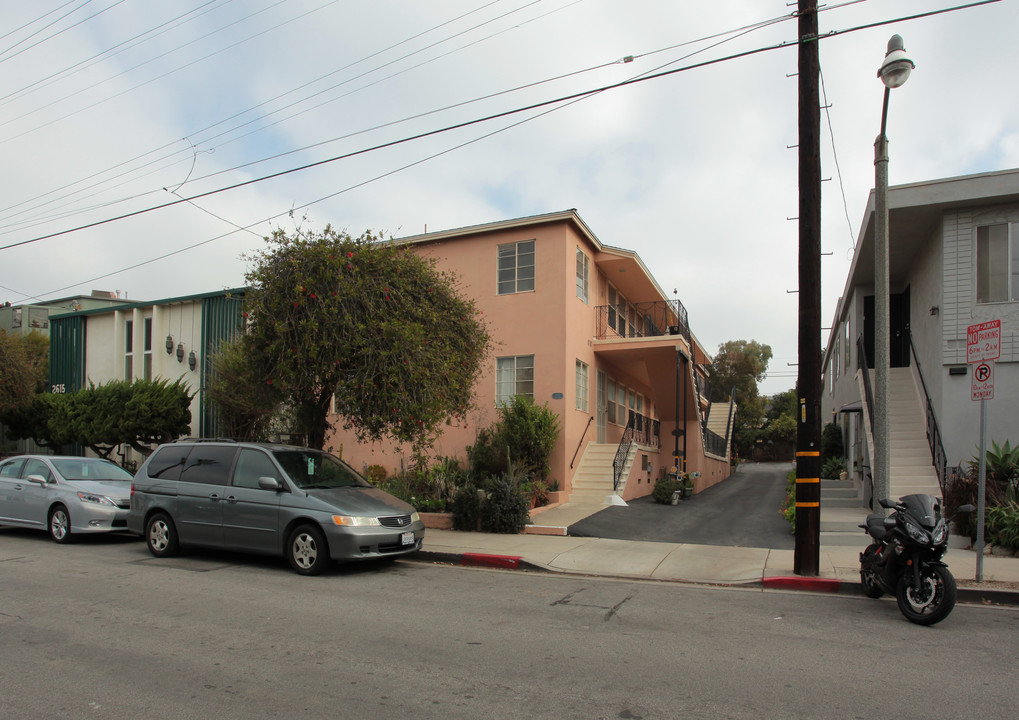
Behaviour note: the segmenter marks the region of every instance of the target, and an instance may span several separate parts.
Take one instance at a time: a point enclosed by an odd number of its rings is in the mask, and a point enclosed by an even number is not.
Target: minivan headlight
[[[359,516],[351,516],[333,515],[332,520],[335,525],[342,526],[380,526],[381,524],[377,517]]]

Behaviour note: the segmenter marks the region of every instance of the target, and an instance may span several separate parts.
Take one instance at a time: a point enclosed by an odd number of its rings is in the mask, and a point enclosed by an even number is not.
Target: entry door
[[[607,417],[607,379],[604,372],[597,370],[597,404],[596,411],[597,443],[606,443]]]
[[[890,367],[908,367],[910,363],[909,334],[910,322],[910,291],[908,286],[903,293],[890,295],[889,299]],[[875,296],[864,296],[864,340],[867,358],[867,368],[874,369],[875,333]]]

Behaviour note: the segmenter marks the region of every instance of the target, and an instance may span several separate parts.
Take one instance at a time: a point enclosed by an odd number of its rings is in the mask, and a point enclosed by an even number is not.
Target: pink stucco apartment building
[[[464,457],[465,447],[475,442],[478,431],[497,420],[497,407],[515,394],[530,394],[539,405],[545,404],[560,417],[560,439],[552,455],[550,478],[574,500],[600,501],[613,493],[626,500],[649,494],[662,469],[676,465],[695,475],[695,493],[729,476],[728,447],[730,405],[715,406],[709,429],[705,379],[710,357],[690,330],[686,310],[678,299],[667,297],[636,252],[602,244],[574,209],[553,213],[398,239],[460,278],[462,292],[474,298],[494,340],[490,360],[476,387],[478,403],[465,425],[447,427],[433,448],[434,455]],[[362,445],[339,428],[325,443],[357,467],[378,463],[391,472],[405,466],[411,455],[411,447],[382,443]]]

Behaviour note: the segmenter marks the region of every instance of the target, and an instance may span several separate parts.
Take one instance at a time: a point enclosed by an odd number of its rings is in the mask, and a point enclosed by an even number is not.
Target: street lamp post
[[[875,279],[875,359],[874,438],[875,457],[873,462],[874,500],[885,498],[890,494],[890,464],[888,416],[888,379],[890,368],[890,307],[888,234],[889,230],[888,199],[888,142],[886,134],[886,123],[890,90],[904,84],[915,65],[905,52],[902,37],[896,34],[889,39],[885,60],[877,74],[885,86],[880,133],[875,142]]]

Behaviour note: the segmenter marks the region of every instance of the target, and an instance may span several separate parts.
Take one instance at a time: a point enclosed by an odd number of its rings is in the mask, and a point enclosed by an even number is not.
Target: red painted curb
[[[762,580],[764,588],[781,589],[788,589],[838,593],[841,588],[841,581],[836,579],[824,578],[800,577],[767,577]]]
[[[476,553],[464,553],[461,558],[461,564],[465,566],[486,567],[509,569],[519,569],[522,558],[517,556],[491,555]]]

